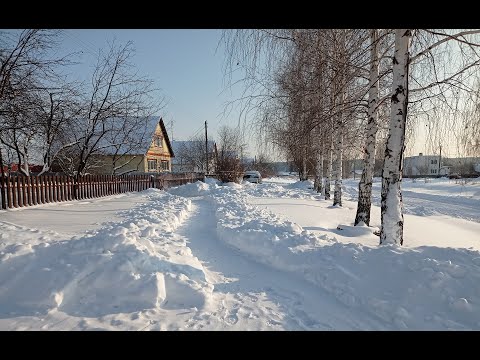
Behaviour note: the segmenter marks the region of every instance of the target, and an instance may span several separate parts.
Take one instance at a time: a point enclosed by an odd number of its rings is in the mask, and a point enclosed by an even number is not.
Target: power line
[[[86,42],[79,38],[75,35],[69,30],[63,30],[63,33],[67,35],[78,45],[82,48],[87,52],[95,56],[99,53],[98,52],[93,44],[87,44]]]

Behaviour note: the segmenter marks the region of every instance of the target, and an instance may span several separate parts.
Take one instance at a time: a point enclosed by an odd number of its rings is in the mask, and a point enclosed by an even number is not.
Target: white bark
[[[378,119],[377,104],[379,95],[378,80],[379,76],[378,57],[378,29],[371,29],[371,40],[372,44],[371,51],[371,62],[369,82],[368,120],[366,128],[366,142],[364,150],[364,167],[359,185],[359,189],[357,209],[354,225],[357,225],[362,222],[368,226],[370,225],[371,199],[373,174],[375,162],[376,142],[376,138],[378,127]]]
[[[314,190],[318,193],[322,193],[324,192],[322,184],[323,178],[323,162],[324,160],[323,151],[319,151],[317,155],[316,173],[315,175]]]
[[[302,154],[303,152],[302,161],[302,171],[300,180],[303,181],[304,181],[308,180],[307,167],[307,146],[305,145],[304,144]]]
[[[325,193],[325,200],[330,200],[331,182],[333,163],[333,136],[330,136],[329,141],[327,152],[327,157],[328,165],[327,174],[325,180],[325,187],[324,185]]]
[[[335,152],[336,157],[335,158],[335,169],[334,174],[335,180],[334,195],[333,206],[337,205],[342,206],[342,179],[343,147],[343,127],[340,118],[338,123],[337,128],[335,132],[336,136],[335,143],[336,143]]]
[[[403,244],[403,209],[401,187],[406,120],[408,100],[408,74],[410,41],[412,36],[412,30],[408,29],[397,29],[395,33],[395,51],[393,59],[393,76],[391,109],[389,131],[386,145],[385,158],[382,177],[381,218],[381,225],[380,244]]]

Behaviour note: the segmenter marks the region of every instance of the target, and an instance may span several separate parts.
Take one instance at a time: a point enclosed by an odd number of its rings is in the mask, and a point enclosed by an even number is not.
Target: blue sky
[[[62,46],[64,51],[83,51],[77,59],[81,63],[74,69],[79,78],[88,76],[95,61],[95,55],[99,48],[107,47],[109,41],[115,40],[124,43],[131,40],[136,51],[133,61],[141,75],[154,79],[156,87],[160,88],[168,103],[159,115],[163,116],[170,136],[171,128],[169,123],[173,120],[173,139],[186,140],[202,127],[206,119],[208,123],[209,136],[216,137],[217,129],[222,125],[236,126],[238,122],[238,112],[233,111],[228,117],[222,115],[225,102],[236,98],[240,95],[225,88],[223,81],[223,63],[225,54],[222,46],[218,46],[222,30],[194,29],[177,30],[169,29],[121,29],[117,30],[101,29],[71,29],[63,31]],[[253,143],[248,147],[253,156]]]

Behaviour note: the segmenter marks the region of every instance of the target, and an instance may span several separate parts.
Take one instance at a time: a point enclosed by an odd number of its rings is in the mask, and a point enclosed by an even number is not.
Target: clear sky
[[[223,116],[224,103],[240,96],[223,87],[223,63],[225,54],[223,46],[219,45],[221,30],[195,29],[119,29],[115,30],[103,29],[70,29],[63,32],[62,46],[65,51],[83,51],[77,59],[80,63],[75,69],[79,76],[88,74],[95,62],[95,56],[100,48],[106,47],[114,39],[122,44],[132,40],[136,51],[133,61],[141,74],[153,79],[157,88],[161,89],[168,102],[161,114],[166,124],[170,137],[172,132],[170,123],[173,119],[173,138],[177,140],[187,140],[203,127],[204,121],[208,122],[209,137],[215,138],[218,128],[222,125],[236,126],[238,122],[238,112],[233,112],[228,116]],[[250,144],[249,149],[252,156],[254,155],[253,144]]]

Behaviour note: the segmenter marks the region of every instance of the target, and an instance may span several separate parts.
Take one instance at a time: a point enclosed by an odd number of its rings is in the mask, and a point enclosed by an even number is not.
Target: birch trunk
[[[303,147],[302,166],[302,171],[300,180],[303,181],[307,180],[308,179],[307,172],[307,148],[305,144]]]
[[[324,185],[325,193],[325,200],[330,200],[331,182],[333,163],[333,148],[332,150],[333,144],[333,136],[330,136],[327,152],[327,156],[328,166],[327,172],[325,180],[325,187]]]
[[[322,180],[323,182],[323,152],[319,152],[317,156],[316,172],[315,177],[314,186],[314,190],[318,193],[322,193],[323,191]]]
[[[334,195],[333,206],[337,205],[342,206],[342,178],[343,146],[343,127],[340,122],[337,126],[335,143],[336,141],[335,154],[336,154],[335,161],[335,180]],[[341,121],[341,119],[338,120]]]
[[[371,51],[371,61],[369,85],[368,120],[366,128],[366,142],[364,152],[364,166],[361,178],[359,184],[359,188],[357,210],[354,224],[355,226],[362,222],[368,226],[370,226],[372,184],[375,161],[376,142],[376,138],[378,127],[378,119],[377,106],[379,94],[378,81],[379,74],[378,61],[378,34],[376,29],[371,29],[371,40],[372,44]]]
[[[412,30],[408,29],[397,29],[395,33],[395,51],[393,59],[393,76],[391,108],[389,131],[386,146],[382,178],[381,213],[381,223],[380,244],[398,244],[403,245],[403,205],[402,200],[401,187],[406,120],[408,100],[408,82],[409,48],[412,35]]]

